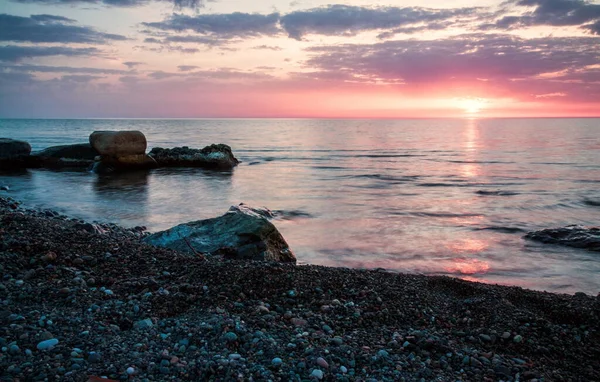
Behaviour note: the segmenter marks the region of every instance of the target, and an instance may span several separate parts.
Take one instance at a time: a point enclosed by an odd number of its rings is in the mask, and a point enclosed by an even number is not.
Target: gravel
[[[144,228],[125,229],[111,224],[88,223],[46,211],[26,210],[12,199],[0,199],[0,380],[35,380],[88,381],[103,376],[115,380],[156,381],[174,380],[371,381],[600,381],[600,297],[577,294],[573,296],[525,290],[521,288],[481,284],[445,277],[432,277],[363,270],[257,262],[233,262],[218,258],[196,258],[142,244]]]

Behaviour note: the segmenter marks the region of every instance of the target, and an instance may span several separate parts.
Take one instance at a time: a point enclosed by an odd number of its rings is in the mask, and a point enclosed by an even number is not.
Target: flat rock
[[[254,209],[243,204],[238,206],[232,206],[228,212],[220,217],[192,222],[179,225],[168,230],[156,233],[144,239],[145,242],[153,246],[170,248],[185,253],[192,253],[191,247],[196,251],[201,253],[220,254],[227,258],[282,262],[296,262],[296,258],[283,237],[272,223],[265,217],[265,209]]]
[[[47,167],[51,168],[74,167],[88,167],[94,163],[94,159],[100,154],[88,143],[80,143],[82,144],[64,145],[50,147],[41,151],[35,152],[31,155],[30,163],[31,163],[33,167]]]
[[[201,149],[192,149],[186,146],[169,149],[159,148],[153,148],[149,154],[156,160],[159,166],[164,167],[192,167],[222,169],[229,169],[238,165],[239,161],[234,156],[230,147],[223,144],[214,144]]]
[[[528,239],[544,243],[561,245],[585,249],[593,251],[600,251],[600,228],[594,227],[586,227],[578,225],[572,225],[560,228],[547,229],[531,232],[524,236]]]

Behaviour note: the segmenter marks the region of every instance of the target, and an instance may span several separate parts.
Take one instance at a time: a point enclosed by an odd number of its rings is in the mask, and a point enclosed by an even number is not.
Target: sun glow
[[[487,104],[487,101],[481,98],[466,98],[460,100],[459,104],[462,109],[468,114],[478,114],[481,110],[485,108]]]

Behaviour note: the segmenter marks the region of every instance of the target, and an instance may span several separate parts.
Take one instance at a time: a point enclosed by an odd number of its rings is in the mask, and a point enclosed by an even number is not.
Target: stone
[[[33,152],[29,160],[31,167],[62,168],[70,167],[83,168],[88,168],[94,163],[94,159],[100,154],[88,143],[79,144],[55,146],[37,152]]]
[[[323,358],[322,357],[318,357],[316,361],[317,365],[324,368],[328,368],[329,366],[328,362]]]
[[[279,367],[281,366],[283,362],[281,358],[274,358],[272,361],[272,365],[275,367]]]
[[[95,131],[89,136],[90,145],[100,154],[93,166],[92,171],[101,174],[121,171],[144,170],[158,167],[156,161],[151,157],[146,155],[147,141],[143,133],[139,131]]]
[[[137,154],[135,155],[129,155],[118,157],[111,157],[101,156],[99,160],[93,163],[92,172],[99,174],[107,174],[117,172],[153,169],[157,167],[156,161],[151,157],[145,154]]]
[[[324,372],[318,369],[314,369],[310,375],[312,379],[322,380],[324,376]]]
[[[522,342],[523,338],[521,335],[517,335],[513,338],[513,342],[518,343]]]
[[[220,217],[192,222],[179,225],[168,230],[156,233],[145,238],[144,241],[148,244],[159,247],[164,247],[185,253],[192,253],[192,248],[198,253],[220,254],[227,258],[242,260],[241,259],[296,263],[296,258],[283,237],[272,223],[265,216],[248,206],[242,204],[231,208],[227,213]]]
[[[46,340],[38,343],[37,348],[37,349],[42,351],[46,350],[50,350],[56,346],[59,342],[59,340],[54,338],[52,339]]]
[[[193,149],[186,147],[178,147],[171,149],[166,149],[158,147],[151,150],[149,155],[155,159],[160,167],[195,167],[217,169],[230,169],[238,165],[239,161],[234,156],[230,147],[223,144],[214,144],[201,149]]]
[[[233,342],[237,341],[238,338],[236,334],[232,332],[228,332],[224,335],[224,339],[228,342]]]
[[[570,225],[565,227],[552,229],[547,229],[528,233],[524,238],[531,240],[549,244],[554,244],[585,249],[593,251],[600,251],[600,228],[596,227],[587,227],[579,225]]]
[[[10,169],[17,168],[23,168],[27,167],[29,156],[31,152],[31,148],[30,144],[24,141],[15,140],[7,138],[0,138],[0,168]]]
[[[94,131],[89,138],[90,144],[101,156],[118,157],[132,155],[141,155],[145,154],[147,146],[147,141],[145,135],[139,131]]]
[[[134,323],[134,328],[137,329],[141,330],[151,328],[153,327],[153,323],[151,319],[147,318],[148,319],[141,320]]]

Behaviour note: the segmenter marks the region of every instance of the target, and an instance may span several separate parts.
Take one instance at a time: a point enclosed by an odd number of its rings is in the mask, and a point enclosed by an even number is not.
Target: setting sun
[[[486,100],[479,98],[466,98],[468,99],[464,99],[460,100],[460,105],[463,110],[468,114],[477,114],[483,109],[484,109],[487,103]]]

